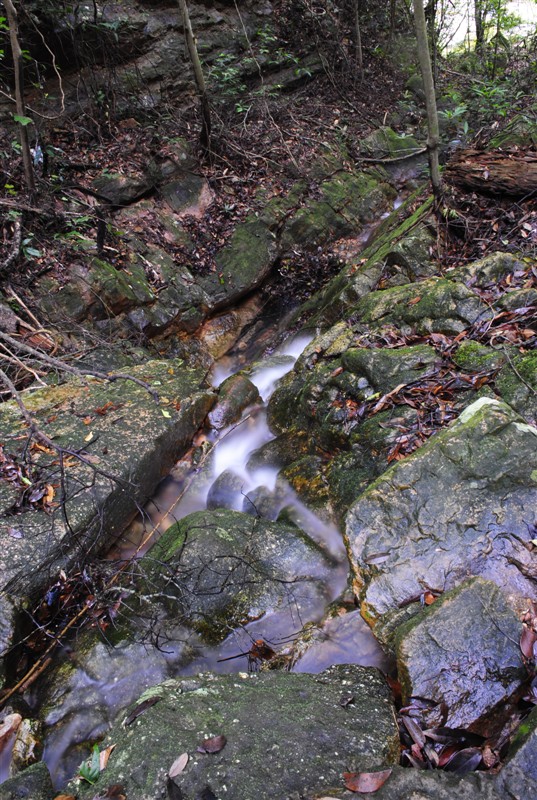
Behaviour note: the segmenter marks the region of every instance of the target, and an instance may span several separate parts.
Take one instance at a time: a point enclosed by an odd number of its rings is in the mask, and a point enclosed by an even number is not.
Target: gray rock
[[[206,387],[204,371],[187,369],[181,362],[149,361],[130,370],[130,374],[148,382],[164,402],[158,405],[145,388],[127,380],[117,380],[111,384],[90,380],[88,385],[74,381],[25,393],[25,403],[43,432],[61,446],[85,452],[88,463],[70,460],[65,471],[66,519],[61,508],[52,507],[49,514],[35,508],[15,518],[6,517],[4,506],[0,532],[2,551],[0,562],[0,595],[5,613],[13,602],[15,608],[31,593],[42,590],[61,567],[67,569],[110,546],[136,511],[151,496],[160,480],[190,443],[214,401],[214,394]],[[24,427],[15,403],[2,403],[0,418],[1,438],[9,452],[19,455],[27,442],[26,436],[20,437]],[[11,613],[1,627],[0,652],[10,647],[15,621]],[[53,474],[44,471],[41,478],[57,484],[57,468],[48,453],[35,456]],[[14,537],[9,528],[15,528],[19,534]]]
[[[289,618],[285,624],[296,627],[297,614],[301,622],[319,618],[330,595],[330,580],[335,576],[336,565],[314,541],[294,526],[263,520],[233,510],[219,509],[193,513],[168,529],[140,563],[140,572],[145,575],[137,597],[146,615],[161,616],[164,608],[169,620],[189,625],[205,636],[208,641],[216,643],[225,638],[233,628],[259,618],[281,614]]]
[[[228,469],[221,473],[211,486],[207,496],[207,508],[211,510],[220,508],[242,510],[243,502],[245,495],[245,488],[246,481],[244,477],[239,475],[232,470]]]
[[[360,594],[364,614],[377,626],[414,598],[418,598],[427,586],[441,590],[450,589],[470,575],[480,575],[497,583],[512,598],[535,597],[535,567],[531,541],[536,520],[535,493],[537,482],[537,429],[528,425],[506,405],[483,397],[467,408],[455,423],[434,437],[418,451],[389,469],[364,492],[348,513],[345,533],[357,590]],[[408,614],[419,605],[407,605]]]
[[[92,789],[80,786],[78,792],[79,800],[89,800],[105,786],[117,782],[124,785],[128,796],[146,800],[161,800],[166,788],[167,774],[174,761],[185,751],[190,758],[184,771],[172,779],[184,800],[193,800],[205,792],[233,800],[280,800],[317,793],[331,794],[331,789],[341,786],[343,771],[375,768],[398,761],[399,741],[390,697],[383,679],[376,670],[357,666],[341,666],[332,668],[316,676],[279,672],[217,676],[206,674],[180,681],[168,681],[150,691],[163,698],[146,711],[129,727],[116,726],[109,737],[117,745],[104,775]],[[228,741],[220,752],[210,755],[198,754],[196,750],[206,736],[224,735]],[[345,707],[340,704],[342,694],[353,696],[354,702]]]
[[[462,778],[441,770],[431,771],[395,767],[392,774],[385,784],[373,795],[366,795],[377,800],[506,800],[506,795],[497,791],[490,776],[478,773]],[[338,796],[348,798],[357,797],[346,793]]]
[[[209,415],[209,421],[212,427],[219,430],[238,421],[246,408],[253,403],[260,402],[260,397],[257,388],[244,374],[234,374],[227,379],[219,386],[218,398],[216,403]]]
[[[537,709],[534,709],[529,716],[519,727],[512,744],[506,762],[496,779],[496,788],[501,797],[505,797],[511,800],[527,800],[535,796],[537,784]]]
[[[500,703],[505,703],[526,677],[519,645],[522,626],[500,590],[493,582],[476,578],[466,582],[440,598],[431,606],[398,628],[395,645],[404,704],[413,696],[433,701],[436,705],[445,704],[448,717],[441,722],[450,727],[468,728],[482,718],[492,714]],[[423,711],[426,728],[439,724],[437,708]]]
[[[30,800],[50,800],[55,795],[47,767],[42,761],[32,765],[20,773],[4,782],[0,787],[0,800],[23,800],[24,797]]]

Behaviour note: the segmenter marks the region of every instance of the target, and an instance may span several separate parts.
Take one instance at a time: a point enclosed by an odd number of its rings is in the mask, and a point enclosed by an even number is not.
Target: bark
[[[201,107],[201,126],[200,142],[201,146],[206,153],[211,151],[211,115],[210,108],[203,71],[196,44],[192,28],[186,0],[177,0],[179,6],[182,13],[184,30],[190,58],[193,67],[195,80]]]
[[[475,50],[481,58],[484,52],[485,36],[484,16],[485,12],[483,6],[483,0],[474,0],[474,12],[476,35],[475,46]]]
[[[360,76],[363,77],[363,54],[360,21],[359,0],[354,0],[353,7],[354,15],[354,45],[356,65],[358,69]]]
[[[3,0],[8,24],[15,76],[15,90],[16,112],[19,117],[26,117],[26,110],[24,98],[23,69],[23,58],[18,36],[17,11],[12,0]],[[19,123],[19,137],[21,146],[25,178],[26,186],[31,193],[35,193],[35,179],[29,143],[27,126]]]
[[[537,153],[529,152],[504,153],[497,151],[484,152],[470,149],[459,152],[452,159],[446,167],[446,180],[465,190],[478,192],[483,194],[504,195],[515,197],[525,197],[537,193]]]
[[[428,124],[428,133],[427,148],[433,194],[437,203],[441,202],[442,188],[439,165],[439,129],[435,90],[429,48],[423,0],[414,0],[414,16],[419,62],[423,80]]]

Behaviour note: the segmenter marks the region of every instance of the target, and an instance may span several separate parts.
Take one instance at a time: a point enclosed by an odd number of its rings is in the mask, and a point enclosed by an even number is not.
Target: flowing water
[[[234,631],[218,646],[207,646],[194,634],[188,632],[182,642],[168,644],[162,653],[151,647],[130,643],[108,651],[103,643],[94,659],[81,666],[69,680],[69,685],[58,688],[52,694],[52,704],[45,716],[46,732],[44,758],[58,788],[65,784],[87,752],[79,745],[102,737],[117,714],[138,697],[144,688],[172,676],[192,674],[204,670],[227,672],[245,670],[253,665],[247,656],[254,641],[262,639],[279,653],[290,653],[294,642],[306,625],[310,644],[300,649],[304,654],[291,660],[293,670],[316,673],[333,663],[354,663],[376,666],[388,672],[391,665],[358,612],[345,613],[347,606],[339,604],[339,616],[326,619],[327,602],[335,601],[347,587],[348,565],[341,535],[332,523],[321,519],[307,509],[291,489],[276,483],[278,469],[270,467],[250,468],[251,454],[273,438],[267,424],[266,405],[279,380],[292,368],[297,358],[311,340],[311,335],[291,337],[265,360],[254,364],[249,373],[250,380],[256,385],[263,402],[246,410],[239,422],[222,431],[207,431],[202,437],[207,454],[197,465],[187,460],[180,462],[160,486],[143,513],[128,529],[109,557],[122,560],[143,553],[171,524],[193,512],[205,509],[211,489],[222,475],[230,470],[241,478],[241,489],[233,506],[242,508],[249,492],[262,490],[273,498],[271,515],[274,520],[282,508],[304,532],[323,548],[332,564],[324,599],[301,610],[293,602]],[[214,368],[213,382],[216,387],[240,367],[227,361]]]

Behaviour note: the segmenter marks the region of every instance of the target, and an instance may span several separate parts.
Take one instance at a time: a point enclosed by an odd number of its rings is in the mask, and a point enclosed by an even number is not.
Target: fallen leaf
[[[416,304],[421,301],[421,296],[418,296],[408,301],[408,305],[411,306]]]
[[[90,442],[93,438],[93,433],[91,430],[90,432],[85,438],[84,436],[84,441],[86,442]]]
[[[534,656],[534,647],[537,641],[537,635],[534,630],[524,625],[520,639],[520,649],[524,657],[529,660],[533,660]]]
[[[188,763],[189,759],[189,755],[185,752],[178,757],[173,763],[168,773],[169,777],[172,778],[182,773],[186,767]]]
[[[137,705],[127,716],[124,722],[124,726],[129,726],[133,722],[145,711],[154,705],[162,699],[162,696],[155,695],[155,696],[148,698]]]
[[[459,751],[444,766],[444,771],[452,772],[460,776],[464,775],[476,770],[481,763],[482,759],[482,753],[480,748],[474,747],[470,747]]]
[[[373,772],[344,773],[345,787],[353,792],[362,793],[372,793],[381,788],[388,779],[392,773],[392,769],[390,768],[385,770]]]
[[[166,418],[171,418],[171,415],[169,411],[165,409],[161,409],[161,411],[162,415]]]
[[[225,747],[227,740],[224,735],[218,735],[206,739],[197,747],[197,752],[210,754],[214,754],[219,752]]]
[[[76,800],[76,797],[72,795],[67,795],[61,794],[63,795],[57,795],[55,798],[55,800]]]
[[[13,527],[9,527],[7,530],[8,534],[13,538],[18,539],[24,538],[24,535],[22,531]]]
[[[113,744],[103,749],[105,750],[100,751],[99,758],[99,768],[102,772],[106,767],[110,756],[117,744]]]
[[[5,741],[9,736],[17,731],[22,721],[22,715],[16,713],[6,715],[0,726],[0,750],[5,745]]]

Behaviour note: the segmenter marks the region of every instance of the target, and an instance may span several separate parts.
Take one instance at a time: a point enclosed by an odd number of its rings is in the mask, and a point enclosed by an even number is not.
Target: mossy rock
[[[158,599],[159,593],[170,620],[181,621],[196,630],[212,643],[223,640],[232,629],[264,614],[273,613],[292,607],[300,608],[305,620],[326,599],[329,579],[335,566],[322,549],[298,528],[252,517],[248,514],[226,509],[195,512],[169,528],[140,563],[140,572],[145,575],[138,597],[140,604],[158,614]]]
[[[330,667],[319,675],[272,672],[220,676],[209,674],[166,682],[141,695],[138,703],[152,697],[160,698],[127,728],[119,723],[110,731],[110,742],[117,745],[105,771],[94,787],[71,786],[81,800],[88,800],[101,793],[112,783],[122,783],[129,797],[160,800],[171,765],[184,751],[191,756],[184,771],[168,782],[176,787],[170,790],[186,800],[194,800],[203,794],[235,800],[269,800],[309,796],[313,793],[333,794],[341,784],[343,772],[349,770],[370,770],[397,763],[399,755],[399,738],[390,695],[383,678],[377,670],[353,665]],[[205,737],[224,734],[227,741],[219,753],[199,756],[196,750]],[[347,708],[342,708],[342,695],[354,698]]]
[[[382,159],[387,158],[392,158],[400,156],[409,156],[421,149],[415,138],[411,136],[406,136],[398,134],[389,127],[382,127],[360,141],[360,149],[363,154],[369,157]]]
[[[524,417],[533,422],[537,421],[537,352],[533,351],[525,354],[518,353],[508,357],[508,361],[502,368],[496,379],[496,389],[504,400]]]
[[[396,325],[402,333],[423,333],[440,332],[448,335],[460,333],[467,327],[478,321],[490,318],[492,313],[476,294],[463,285],[443,278],[424,280],[418,284],[411,284],[373,292],[362,298],[354,307],[353,316],[358,322],[361,329],[366,330],[390,323]]]
[[[503,352],[471,340],[466,340],[461,343],[453,356],[453,362],[465,372],[471,373],[488,371],[497,369],[505,363],[506,356]]]

